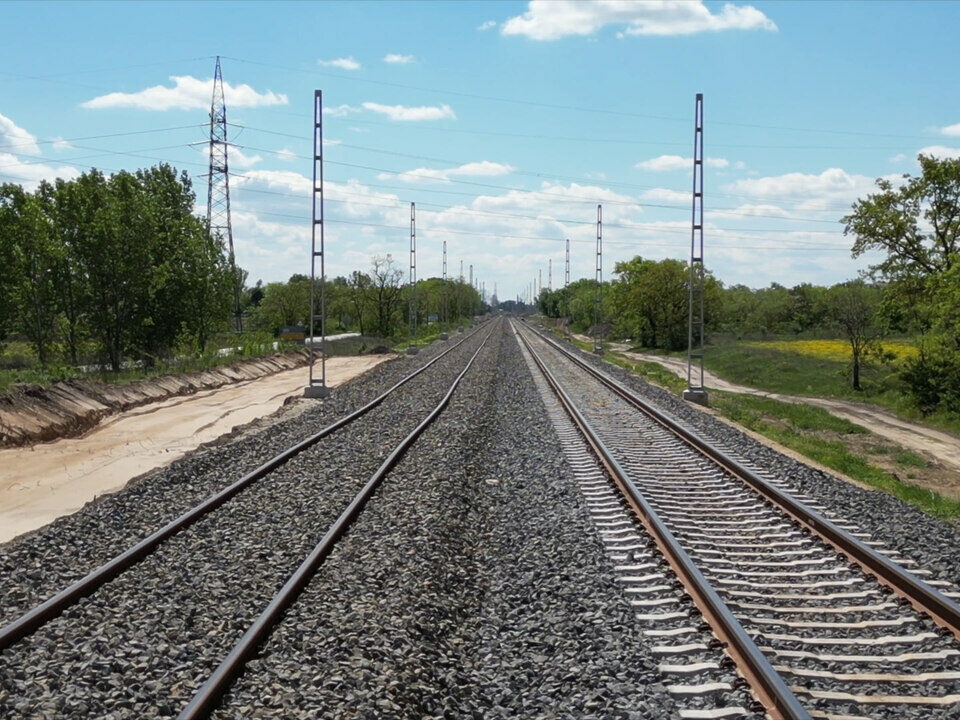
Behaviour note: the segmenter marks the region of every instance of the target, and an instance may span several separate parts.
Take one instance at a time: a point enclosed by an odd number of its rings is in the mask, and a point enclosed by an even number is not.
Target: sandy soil
[[[74,512],[99,495],[121,489],[132,478],[172,462],[204,443],[211,441],[240,425],[275,412],[288,397],[301,395],[307,382],[308,368],[301,367],[261,378],[242,382],[188,396],[175,397],[113,415],[82,437],[64,439],[31,447],[0,450],[0,543],[44,525],[59,517]],[[370,355],[355,357],[334,357],[327,360],[327,383],[336,386],[395,356],[389,355]]]
[[[876,434],[901,446],[936,460],[952,470],[960,472],[960,438],[953,435],[904,420],[881,408],[841,399],[797,396],[763,391],[729,382],[705,370],[703,383],[706,387],[724,391],[762,396],[786,402],[808,404],[826,409],[834,415],[863,426]],[[628,358],[658,363],[681,377],[686,378],[686,359],[633,352],[624,344],[612,343],[611,348]]]

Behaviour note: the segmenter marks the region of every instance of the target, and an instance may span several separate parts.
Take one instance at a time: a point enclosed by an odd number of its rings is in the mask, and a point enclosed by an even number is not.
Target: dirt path
[[[762,396],[786,402],[808,404],[826,409],[834,415],[863,426],[878,435],[908,449],[933,457],[944,465],[960,472],[960,438],[947,433],[912,423],[878,407],[835,398],[806,397],[764,391],[730,382],[708,371],[704,371],[704,385],[710,388],[729,392]],[[626,344],[611,343],[610,347],[618,353],[632,359],[657,363],[684,379],[687,371],[686,359],[632,352]]]
[[[31,447],[0,450],[0,543],[44,525],[58,517],[74,512],[98,495],[120,489],[132,478],[172,462],[204,443],[213,440],[234,428],[275,412],[288,397],[301,395],[307,380],[307,367],[302,367],[188,396],[175,397],[123,412],[109,418],[82,437],[64,439]],[[357,357],[332,357],[327,362],[328,385],[336,386],[372,368],[393,355],[370,355]]]

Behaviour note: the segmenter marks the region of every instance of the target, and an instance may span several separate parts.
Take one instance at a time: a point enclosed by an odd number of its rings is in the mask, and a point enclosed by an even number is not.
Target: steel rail
[[[178,716],[176,720],[198,720],[208,717],[218,704],[222,695],[233,681],[243,670],[246,663],[275,626],[281,622],[283,613],[295,601],[339,540],[347,531],[390,470],[396,465],[413,443],[444,409],[463,378],[467,373],[493,333],[492,328],[438,405],[394,449],[327,531],[320,541],[271,601]]]
[[[787,685],[696,565],[625,470],[615,458],[525,337],[518,331],[518,335],[546,381],[626,499],[677,575],[694,602],[744,676],[759,701],[775,720],[810,720],[810,716]]]
[[[240,492],[329,435],[354,421],[382,403],[385,398],[481,331],[478,328],[363,406],[338,420],[265,462],[230,485],[214,494],[121,553],[0,629],[0,652],[33,632],[82,598],[91,594],[110,581],[148,556],[161,544],[172,536],[221,506]]]
[[[927,614],[936,623],[952,633],[960,640],[960,605],[953,601],[906,569],[892,561],[796,498],[767,482],[754,471],[668,416],[628,388],[580,358],[551,338],[533,330],[536,334],[633,406],[647,415],[689,445],[743,481],[763,498],[775,504],[778,508],[815,534],[879,581],[909,601],[915,609]]]

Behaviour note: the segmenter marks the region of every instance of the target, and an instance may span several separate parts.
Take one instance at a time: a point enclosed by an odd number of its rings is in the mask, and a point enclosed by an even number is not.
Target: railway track
[[[763,474],[703,440],[555,341],[518,322],[515,326],[576,470],[598,529],[621,575],[624,591],[664,661],[661,667],[671,693],[690,702],[684,718],[738,717],[764,712],[775,718],[960,718],[960,611],[946,583],[924,578],[930,573],[858,533],[854,524],[830,517],[812,498],[797,497],[788,479]],[[759,703],[742,702],[738,680],[730,681],[729,657]],[[704,618],[716,637],[705,638]]]
[[[172,609],[188,627],[216,624],[222,631],[204,633],[221,648],[228,639],[243,636],[224,653],[216,649],[220,662],[179,714],[181,719],[207,717],[221,696],[348,529],[383,480],[424,431],[440,415],[497,328],[496,324],[476,329],[363,406],[285,450],[53,596],[0,628],[0,648],[4,673],[26,688],[32,682],[69,686],[71,680],[84,684],[95,678],[109,686],[103,676],[62,677],[64,668],[43,668],[36,664],[59,639],[103,631],[97,622],[108,615],[117,632],[108,633],[110,643],[98,635],[91,644],[99,657],[81,665],[105,665],[139,693],[149,678],[130,678],[123,657],[141,651],[114,645],[116,637],[148,627],[154,634],[155,647],[145,649],[153,658],[176,652],[174,671],[210,665],[210,649],[205,660],[198,659],[198,648],[171,649],[162,642],[163,628],[157,628],[156,606],[164,604],[163,582],[197,585],[187,591],[197,606]],[[308,494],[309,503],[294,499],[266,543],[257,537],[238,543],[246,514],[259,515],[268,492],[264,487],[284,473],[293,473],[295,481],[316,482],[303,476],[300,459],[326,446],[337,462],[327,475],[342,477],[335,492]],[[227,623],[219,619],[215,599],[224,589],[218,578],[229,573],[244,583],[241,561],[251,566],[281,559],[262,588],[244,598],[246,607]],[[381,440],[381,453],[370,451],[362,463],[355,460],[360,439],[351,445],[352,434],[340,431],[362,423]],[[185,567],[176,567],[167,546],[179,541],[192,548],[190,533],[207,535]],[[122,616],[128,594],[147,616],[136,621]],[[377,468],[361,482],[356,482],[351,466],[372,464]],[[100,716],[114,708],[84,705],[91,716]],[[310,542],[310,527],[324,528],[319,543]],[[394,416],[377,417],[377,408],[393,405]],[[290,567],[294,555],[288,547],[310,549]],[[154,708],[169,715],[172,705],[154,700]],[[30,715],[26,702],[6,712]],[[270,602],[256,610],[251,599],[266,596]],[[285,556],[280,558],[270,552],[270,545],[283,548]],[[408,409],[399,423],[395,418],[398,405]],[[446,377],[440,389],[427,387]],[[29,666],[29,676],[16,671]],[[237,507],[238,500],[248,503],[248,508]],[[127,578],[138,572],[143,565],[142,576]]]

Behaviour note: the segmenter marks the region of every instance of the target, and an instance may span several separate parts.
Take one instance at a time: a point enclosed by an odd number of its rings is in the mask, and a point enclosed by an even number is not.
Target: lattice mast
[[[216,61],[210,115],[209,163],[207,217],[207,224],[211,236],[222,245],[226,244],[233,287],[235,326],[236,332],[242,332],[243,328],[241,305],[240,301],[242,280],[240,273],[236,265],[232,230],[229,183],[227,120],[220,59],[218,55]]]
[[[602,205],[598,203],[597,210],[596,260],[595,279],[596,285],[595,289],[594,308],[594,352],[598,354],[602,354],[602,344],[603,340],[601,327],[602,299]]]
[[[448,296],[449,292],[447,274],[447,242],[445,238],[442,243],[442,322],[445,324],[449,322],[448,311]]]
[[[565,262],[564,284],[564,288],[568,287],[570,280],[570,239],[566,239]]]
[[[703,93],[697,93],[695,103],[695,120],[693,167],[691,241],[689,291],[688,354],[688,367],[687,372],[688,386],[682,395],[685,399],[703,404],[707,404],[707,395],[703,385],[704,321],[704,287],[705,283],[703,226],[704,222],[703,198],[704,162],[704,126]]]
[[[322,117],[322,91],[315,89],[314,106],[313,139],[314,143],[313,158],[311,252],[310,310],[308,347],[309,361],[309,378],[304,397],[323,398],[330,394],[326,383],[325,362],[326,358],[325,287],[324,201],[323,184],[323,140]],[[316,327],[319,319],[320,339],[320,375],[316,374],[315,363]],[[317,303],[317,262],[319,258],[319,309]]]
[[[410,332],[411,338],[415,338],[417,331],[417,286],[416,263],[416,217],[415,202],[410,202],[410,258],[409,281],[409,310]]]
[[[552,259],[548,259],[548,290],[552,292]]]

